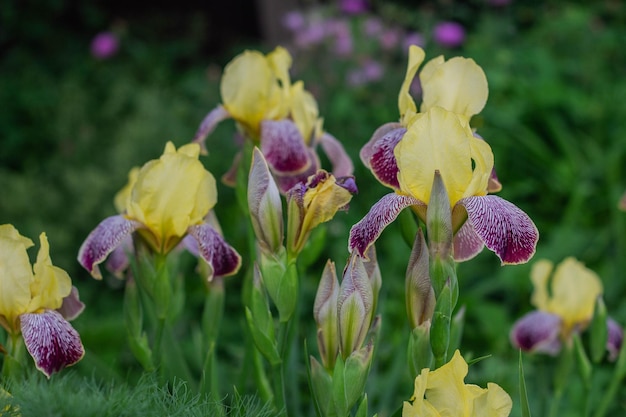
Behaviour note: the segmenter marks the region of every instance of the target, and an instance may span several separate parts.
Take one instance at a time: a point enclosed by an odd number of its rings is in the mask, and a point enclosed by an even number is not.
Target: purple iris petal
[[[78,362],[84,356],[84,349],[78,333],[63,317],[59,312],[52,310],[47,310],[42,313],[27,313],[20,316],[21,329],[26,348],[35,361],[37,368],[48,377],[53,373]]]
[[[118,278],[123,278],[123,272],[128,269],[130,262],[128,255],[134,252],[132,236],[131,235],[127,235],[120,245],[116,248],[113,251],[108,257],[105,266],[107,270]]]
[[[410,196],[392,193],[384,196],[376,203],[372,206],[366,216],[351,228],[349,239],[349,251],[352,252],[356,249],[359,255],[367,259],[365,254],[367,250],[378,238],[386,226],[395,220],[401,211],[407,207],[414,205],[425,205],[424,203]]]
[[[206,154],[207,152],[205,141],[207,136],[214,130],[218,123],[226,119],[230,118],[230,114],[228,112],[223,106],[219,105],[205,116],[191,142],[198,143],[201,147],[202,154]]]
[[[261,150],[269,164],[275,172],[281,175],[292,174],[297,174],[303,172],[309,168],[311,164],[309,156],[309,150],[305,143],[299,130],[293,121],[284,119],[276,121],[270,120],[265,120],[261,122]]]
[[[466,261],[473,258],[481,252],[484,246],[483,240],[481,238],[474,230],[472,224],[468,221],[466,221],[454,236],[453,242],[454,248],[454,257],[455,261],[460,262]]]
[[[201,224],[192,226],[188,228],[188,234],[194,238],[197,242],[199,255],[211,266],[213,273],[207,278],[209,281],[216,277],[232,275],[238,271],[241,264],[241,257],[234,248],[232,248],[214,228],[205,222]]]
[[[405,127],[391,131],[384,136],[373,145],[371,158],[369,160],[372,172],[378,180],[382,184],[397,190],[400,186],[397,178],[398,174],[398,168],[394,152],[395,147],[399,143],[406,131]]]
[[[56,310],[58,312],[68,321],[72,321],[81,314],[85,307],[84,303],[80,301],[78,289],[73,285],[70,294],[63,299],[61,307]]]
[[[349,157],[341,143],[333,136],[325,132],[320,139],[320,145],[330,161],[333,167],[332,172],[335,177],[351,176],[354,171],[354,167],[350,157]]]
[[[116,215],[104,219],[88,236],[79,249],[78,260],[81,265],[90,272],[93,277],[98,279],[102,278],[98,265],[116,248],[122,244],[126,237],[142,226],[139,222],[130,220],[121,215]]]
[[[475,231],[483,241],[486,247],[498,255],[503,264],[517,264],[526,262],[534,255],[539,235],[537,228],[528,215],[511,203],[497,196],[489,195],[469,197],[461,200],[457,203],[464,206],[468,214],[468,220],[472,225]]]
[[[609,353],[609,357],[608,357],[610,361],[615,361],[619,355],[623,341],[623,330],[619,324],[611,318],[607,318],[607,330],[608,330],[606,347]]]
[[[383,124],[383,125],[376,129],[369,141],[364,145],[360,151],[359,155],[362,162],[366,167],[371,169],[370,160],[374,152],[374,145],[383,137],[393,130],[397,129],[402,128],[402,124],[395,122]]]
[[[292,174],[282,175],[275,172],[273,174],[279,189],[281,193],[286,194],[292,188],[298,184],[305,183],[311,175],[315,175],[318,171],[320,166],[319,158],[313,150],[309,148],[308,151],[311,163],[308,169],[303,172],[296,174]]]
[[[554,314],[537,310],[529,313],[524,316],[515,323],[510,334],[511,341],[514,346],[523,350],[548,354],[553,356],[558,354],[561,348],[561,342],[559,338],[562,322],[560,317]]]

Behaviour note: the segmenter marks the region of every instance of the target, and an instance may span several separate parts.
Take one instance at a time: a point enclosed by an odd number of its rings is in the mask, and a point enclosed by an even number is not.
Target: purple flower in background
[[[404,37],[403,42],[403,50],[408,56],[408,50],[411,45],[416,45],[421,47],[425,47],[425,40],[422,34],[415,32],[410,32]]]
[[[363,73],[368,81],[377,81],[383,78],[384,72],[384,68],[380,62],[374,60],[368,59],[363,66]]]
[[[295,40],[295,44],[299,47],[305,48],[313,46],[318,44],[322,42],[326,35],[326,30],[327,30],[325,22],[320,20],[315,20],[310,22],[308,26],[299,31],[296,35]]]
[[[302,30],[305,26],[306,20],[303,14],[299,11],[294,10],[286,13],[283,17],[282,22],[283,26],[290,31],[295,32]]]
[[[396,47],[400,40],[400,34],[398,30],[394,29],[386,29],[381,35],[379,40],[382,48],[385,50],[390,50]]]
[[[450,21],[442,22],[435,26],[433,35],[435,42],[442,46],[449,48],[453,48],[462,45],[465,39],[465,31],[462,25],[458,23]]]
[[[380,35],[383,29],[383,25],[380,19],[376,17],[371,17],[366,19],[363,25],[363,30],[366,36],[371,37],[375,37]]]
[[[367,1],[365,0],[340,0],[339,2],[341,11],[348,14],[360,14],[366,12],[368,8]]]
[[[351,54],[353,50],[353,41],[351,32],[347,22],[342,20],[340,21],[336,21],[329,23],[328,30],[329,33],[333,33],[335,36],[335,40],[334,49],[336,54],[340,56],[346,56]]]
[[[97,34],[92,41],[90,47],[92,56],[98,59],[107,59],[115,55],[119,48],[119,41],[117,35],[109,31],[105,31]]]

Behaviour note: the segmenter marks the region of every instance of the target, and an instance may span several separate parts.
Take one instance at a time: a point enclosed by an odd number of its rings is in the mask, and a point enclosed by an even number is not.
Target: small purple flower
[[[454,48],[462,45],[465,39],[465,30],[460,23],[449,21],[439,23],[435,26],[433,35],[435,42],[444,47],[450,48]]]
[[[300,47],[305,48],[317,45],[323,41],[326,35],[326,25],[321,21],[313,21],[304,29],[297,33],[295,40],[296,45]]]
[[[381,35],[379,39],[381,47],[385,50],[390,50],[396,47],[400,40],[400,34],[398,30],[394,29],[386,29]]]
[[[384,72],[384,68],[380,62],[374,60],[368,59],[363,66],[363,73],[367,81],[377,81],[383,78]]]
[[[366,0],[340,0],[340,9],[343,13],[352,14],[360,14],[366,12],[368,9],[368,5]]]
[[[102,60],[107,59],[115,55],[119,48],[119,41],[118,37],[113,33],[108,31],[97,33],[91,43],[91,52],[92,56],[98,59]]]
[[[364,21],[363,27],[363,31],[366,36],[371,37],[375,37],[380,35],[383,29],[383,25],[380,19],[376,17],[371,17]]]
[[[299,11],[294,10],[286,13],[283,17],[282,22],[283,26],[287,29],[293,32],[297,32],[303,29],[306,24],[306,20],[303,14]]]

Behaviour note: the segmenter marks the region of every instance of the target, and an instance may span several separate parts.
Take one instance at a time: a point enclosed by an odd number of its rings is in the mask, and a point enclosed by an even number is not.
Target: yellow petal
[[[408,127],[407,131],[395,149],[394,153],[399,170],[398,177],[401,190],[426,203],[430,200],[431,188],[435,170],[439,170],[449,195],[451,207],[460,199],[472,195],[485,195],[487,187],[487,182],[493,166],[493,156],[487,143],[478,144],[468,126],[463,126],[456,114],[435,106],[420,117]],[[474,157],[475,168],[471,168]]]
[[[597,297],[601,295],[603,291],[602,283],[597,275],[592,271],[586,268],[582,263],[571,257],[569,257],[559,264],[555,271],[551,286],[552,292],[552,296],[548,306],[548,311],[556,314],[562,317],[564,321],[564,327],[566,335],[575,325],[586,325],[592,318]]]
[[[544,311],[548,311],[549,307],[549,301],[548,282],[553,269],[553,263],[548,260],[542,259],[533,263],[531,271],[531,281],[533,284],[534,289],[531,298],[531,303],[538,309]]]
[[[462,116],[466,124],[473,115],[478,113],[484,108],[488,95],[488,86],[485,74],[481,67],[476,64],[474,60],[461,57],[455,57],[447,61],[440,56],[429,61],[424,67],[420,74],[423,94],[423,100],[420,111],[424,112],[435,106],[439,106]]]
[[[413,403],[404,402],[403,407],[402,417],[440,417],[439,413],[424,397],[428,382],[429,373],[429,369],[425,367],[416,378],[414,384],[414,393],[410,400]]]
[[[468,389],[464,383],[464,379],[468,372],[468,366],[457,349],[451,360],[446,364],[434,371],[430,372],[427,386],[426,397],[431,404],[444,416],[469,416],[472,407],[472,403],[476,394],[475,390]]]
[[[512,408],[512,399],[499,385],[492,383],[488,383],[487,389],[480,389],[480,394],[474,399],[472,417],[505,417],[509,416]]]
[[[127,211],[127,216],[142,223],[149,229],[142,234],[157,252],[166,253],[174,247],[186,233],[189,226],[201,223],[204,217],[215,204],[217,200],[217,191],[214,177],[207,171],[198,159],[199,144],[187,144],[177,151],[171,142],[166,145],[165,153],[157,160],[150,161],[142,167],[132,191]]]
[[[140,168],[138,167],[133,167],[128,175],[128,181],[126,185],[115,195],[114,200],[114,204],[116,209],[118,213],[124,213],[128,204],[129,198],[130,200],[131,191],[136,181]]]
[[[314,187],[309,189],[305,192],[303,204],[305,212],[301,230],[306,231],[310,231],[318,225],[331,220],[339,209],[345,206],[350,202],[352,195],[349,191],[337,184],[334,176],[329,175]],[[321,175],[319,170],[317,175]]]
[[[28,309],[29,312],[35,312],[40,309],[50,309],[54,310],[60,308],[64,298],[70,294],[72,287],[71,280],[68,274],[63,270],[53,265],[49,253],[49,244],[45,233],[41,233],[39,238],[40,240],[40,247],[36,261],[33,267],[34,271],[34,278],[30,286],[31,298]]]
[[[425,59],[425,52],[419,47],[415,45],[411,45],[409,48],[409,55],[406,74],[399,93],[398,104],[400,114],[403,125],[407,125],[403,122],[407,116],[414,114],[418,111],[416,105],[410,94],[410,87],[419,67]]]
[[[302,81],[297,81],[291,88],[291,116],[302,136],[308,146],[317,133],[321,133],[321,126],[317,126],[320,123],[318,105],[312,94],[304,89],[304,85]]]
[[[266,118],[275,120],[284,117],[290,108],[291,82],[289,74],[289,70],[292,64],[292,59],[290,54],[285,48],[278,46],[272,52],[267,55],[268,62],[276,79],[279,81],[277,99],[279,100],[275,103],[270,103],[270,111],[266,114]]]
[[[17,317],[26,312],[30,301],[30,287],[33,277],[30,261],[26,249],[34,245],[31,240],[20,235],[13,225],[0,225],[0,321],[9,326],[8,330],[15,333],[19,332]]]

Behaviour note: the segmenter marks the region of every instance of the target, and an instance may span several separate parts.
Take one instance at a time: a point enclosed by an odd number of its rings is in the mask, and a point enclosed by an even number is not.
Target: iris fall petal
[[[343,177],[353,175],[354,167],[350,157],[349,157],[341,143],[333,136],[325,132],[320,138],[320,144],[325,154],[326,154],[332,165],[332,172],[335,177]]]
[[[511,331],[510,336],[511,341],[514,346],[525,351],[539,352],[554,355],[558,354],[561,348],[560,331],[561,333],[562,320],[558,315],[543,311],[535,310],[525,315],[515,323]]]
[[[285,119],[278,121],[265,120],[261,124],[261,151],[274,171],[280,175],[291,175],[300,173],[308,169],[311,163],[307,146],[305,144],[302,136],[296,125],[290,120]]]
[[[453,253],[455,261],[462,262],[471,259],[480,253],[484,247],[483,239],[474,231],[471,222],[466,221],[454,236],[453,241],[454,248]]]
[[[400,188],[398,180],[398,168],[394,151],[397,144],[402,140],[403,136],[406,132],[406,128],[399,128],[389,132],[378,140],[372,147],[372,152],[369,161],[369,165],[375,177],[384,185],[396,190]]]
[[[234,248],[227,244],[223,238],[213,227],[205,223],[192,226],[188,229],[188,234],[196,240],[198,245],[198,252],[203,259],[212,267],[213,275],[208,277],[209,282],[214,277],[228,276],[234,274],[238,271],[241,264],[241,257]]]
[[[52,373],[57,372],[68,366],[72,365],[79,361],[84,355],[84,349],[78,333],[63,317],[59,312],[52,310],[47,310],[42,313],[28,313],[20,315],[21,328],[26,348],[35,361],[37,368],[49,377]]]

